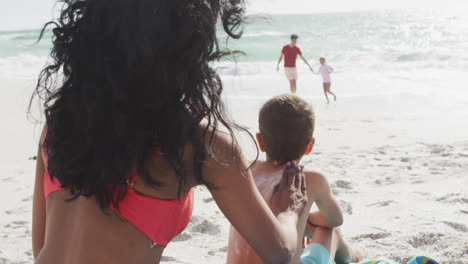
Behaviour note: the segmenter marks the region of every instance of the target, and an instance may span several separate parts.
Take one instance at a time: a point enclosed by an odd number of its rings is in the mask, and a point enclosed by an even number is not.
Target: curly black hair
[[[32,99],[37,96],[43,100],[47,124],[45,142],[50,177],[58,179],[62,186],[71,190],[74,199],[80,196],[94,196],[101,209],[111,206],[116,207],[127,191],[127,178],[136,169],[145,183],[155,186],[163,185],[149,176],[146,166],[155,150],[160,150],[174,169],[180,182],[179,195],[187,177],[184,173],[185,165],[182,160],[184,146],[190,141],[195,147],[193,166],[196,179],[206,185],[211,184],[203,179],[202,168],[206,155],[214,155],[212,145],[215,132],[221,126],[226,127],[235,143],[234,131],[238,129],[246,130],[229,119],[221,99],[222,82],[210,63],[234,52],[219,50],[216,29],[219,17],[225,32],[230,37],[236,39],[242,35],[245,6],[243,0],[62,0],[63,7],[59,18],[46,24],[41,33],[41,37],[48,26],[53,26],[53,47],[50,54],[52,61],[41,72]],[[204,118],[209,125],[202,129],[200,124]],[[208,134],[208,127],[215,131]]]

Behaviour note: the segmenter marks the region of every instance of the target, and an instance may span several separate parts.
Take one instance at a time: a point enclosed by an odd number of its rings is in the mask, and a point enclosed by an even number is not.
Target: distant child
[[[336,101],[336,96],[335,94],[331,92],[330,88],[331,86],[331,82],[330,75],[333,71],[333,68],[326,64],[325,65],[326,61],[325,58],[321,57],[320,60],[321,67],[319,69],[317,74],[321,74],[323,81],[323,85],[324,93],[328,104],[329,102],[329,101],[327,93],[329,93],[334,96],[334,101]]]
[[[266,153],[266,161],[256,163],[252,169],[252,174],[258,189],[273,213],[278,212],[271,200],[276,194],[277,187],[281,179],[286,162],[292,160],[299,163],[304,155],[308,155],[312,151],[315,141],[313,134],[315,123],[315,115],[311,106],[295,95],[289,94],[275,97],[264,104],[260,111],[259,118],[259,128],[260,132],[256,135],[260,150]],[[327,180],[323,173],[319,170],[308,168],[302,168],[305,179],[308,202],[303,214],[299,217],[296,230],[290,230],[298,233],[297,248],[301,250],[304,235],[309,234],[312,242],[302,251],[298,250],[292,258],[291,264],[322,263],[333,263],[333,258],[339,263],[358,262],[359,258],[349,247],[336,227],[341,225],[343,221],[342,213],[338,204],[331,191]],[[231,226],[228,249],[227,260],[228,264],[262,263],[260,259],[236,230]],[[314,212],[308,212],[315,201],[319,210]]]

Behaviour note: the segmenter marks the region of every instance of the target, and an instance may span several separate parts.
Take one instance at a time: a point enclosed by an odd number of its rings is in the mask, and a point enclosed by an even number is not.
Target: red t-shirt
[[[292,47],[289,45],[287,45],[283,47],[282,52],[284,55],[284,67],[296,67],[296,59],[298,54],[302,54],[300,49],[296,46]]]

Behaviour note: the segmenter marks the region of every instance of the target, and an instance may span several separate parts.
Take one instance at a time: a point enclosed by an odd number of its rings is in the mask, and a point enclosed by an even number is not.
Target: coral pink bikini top
[[[158,199],[143,195],[131,188],[128,188],[127,194],[119,203],[119,211],[111,206],[109,207],[115,211],[135,226],[151,240],[151,246],[157,245],[165,247],[171,240],[182,232],[187,226],[192,215],[194,198],[194,188],[191,188],[185,196],[179,199],[169,200]],[[61,190],[65,190],[61,186],[57,179],[51,180],[47,169],[44,176],[44,190],[46,202],[51,193]],[[138,173],[135,173],[129,180],[129,187],[131,187],[138,177]]]

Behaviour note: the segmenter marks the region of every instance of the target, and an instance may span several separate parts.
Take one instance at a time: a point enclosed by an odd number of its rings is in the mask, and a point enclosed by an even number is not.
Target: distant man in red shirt
[[[298,35],[294,34],[291,37],[291,43],[283,47],[277,66],[277,71],[279,71],[279,66],[284,56],[284,62],[285,60],[284,66],[285,74],[290,83],[290,88],[292,93],[296,94],[296,81],[298,77],[296,66],[296,59],[298,54],[304,62],[309,68],[313,72],[314,72],[312,68],[307,61],[302,55],[301,50],[296,46]]]

